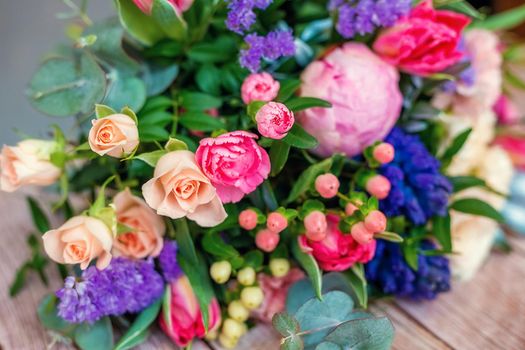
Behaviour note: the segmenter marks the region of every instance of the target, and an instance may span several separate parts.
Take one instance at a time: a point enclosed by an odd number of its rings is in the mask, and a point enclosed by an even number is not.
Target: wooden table
[[[435,302],[412,303],[407,301],[383,302],[373,305],[373,311],[385,314],[392,320],[396,329],[394,349],[404,350],[419,349],[525,349],[525,238],[511,238],[515,250],[509,255],[493,253],[474,280],[464,283],[454,283],[452,292],[441,295]],[[43,286],[37,276],[32,275],[27,279],[28,285],[14,300],[8,297],[8,288],[16,269],[29,253],[25,243],[26,236],[33,229],[23,193],[8,194],[0,192],[0,216],[2,243],[0,247],[0,303],[1,307],[0,328],[0,349],[44,350],[50,339],[36,317],[36,306],[44,294],[58,289],[62,282],[52,267],[49,272],[51,282],[49,287]],[[239,342],[238,349],[277,349],[279,342],[273,330],[264,326],[258,326]],[[156,329],[153,336],[139,349],[171,349],[175,348],[166,336]],[[198,343],[193,348],[201,350],[210,349],[203,343]],[[66,349],[63,344],[54,348]],[[212,343],[211,348],[221,349]],[[60,224],[55,217],[54,224]]]

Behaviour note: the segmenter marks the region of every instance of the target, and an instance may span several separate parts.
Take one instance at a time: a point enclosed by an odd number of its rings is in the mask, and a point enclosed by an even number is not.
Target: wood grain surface
[[[442,349],[525,349],[525,242],[523,238],[513,237],[511,242],[515,250],[509,255],[493,253],[474,279],[468,282],[454,283],[452,292],[441,295],[436,301],[419,303],[404,301],[381,301],[371,306],[374,313],[386,315],[391,319],[396,329],[396,334],[393,348],[397,350]],[[2,241],[0,248],[0,349],[42,350],[49,346],[52,339],[39,323],[36,314],[36,307],[43,295],[58,289],[62,282],[53,266],[49,267],[50,284],[46,288],[35,274],[28,275],[27,285],[16,298],[11,299],[7,292],[17,267],[30,255],[25,240],[33,228],[23,192],[13,194],[0,193],[0,222]],[[237,349],[262,350],[278,349],[279,343],[277,336],[270,327],[261,325],[251,330],[248,335],[242,338]],[[160,349],[175,349],[175,345],[156,327],[147,343],[140,346],[141,350]],[[199,342],[192,347],[197,350],[222,349],[218,345]],[[45,209],[50,196],[33,190],[31,194],[37,197]],[[66,349],[72,347],[62,344],[55,344],[54,349]],[[55,226],[60,224],[60,218],[53,217],[52,222]]]

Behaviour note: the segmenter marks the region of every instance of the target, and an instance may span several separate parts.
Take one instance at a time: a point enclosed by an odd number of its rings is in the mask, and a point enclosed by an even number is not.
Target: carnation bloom
[[[391,181],[391,189],[388,197],[380,201],[380,209],[389,217],[404,215],[415,224],[420,225],[424,224],[434,215],[446,215],[449,196],[452,191],[452,186],[448,180],[440,171],[440,162],[431,155],[417,136],[408,134],[399,128],[394,128],[386,140],[395,147],[396,153],[393,162],[382,166],[379,172]]]
[[[276,102],[269,102],[260,108],[255,117],[258,130],[262,136],[269,138],[278,140],[284,138],[293,126],[295,120],[293,112],[288,109],[284,104]]]
[[[206,138],[200,141],[200,144],[196,152],[196,160],[203,172],[210,180],[215,187],[220,198],[223,203],[238,202],[247,194],[252,192],[267,178],[271,168],[269,156],[263,148],[259,146],[255,140],[257,136],[251,133],[244,131],[234,131],[219,136],[215,138]]]
[[[261,73],[254,73],[246,77],[241,87],[241,93],[242,99],[245,104],[248,104],[253,101],[260,101],[269,102],[273,100],[277,97],[280,87],[280,83],[274,79],[269,73],[263,72]]]
[[[331,214],[326,216],[328,224],[327,233],[326,237],[322,240],[317,242],[309,240],[303,234],[299,238],[299,242],[302,249],[313,256],[319,264],[320,268],[326,271],[343,271],[349,268],[358,262],[365,263],[371,260],[374,256],[376,244],[375,239],[367,244],[360,244],[349,234],[343,234],[338,228],[340,217]]]
[[[387,61],[405,71],[413,74],[425,76],[442,71],[461,60],[463,55],[458,46],[463,31],[470,22],[469,18],[462,14],[450,11],[433,9],[432,0],[424,0],[413,8],[409,14],[401,19],[392,27],[383,31],[376,40],[373,45],[374,50]]]
[[[378,288],[384,293],[417,300],[426,299],[434,299],[438,293],[444,292],[450,289],[450,275],[449,263],[446,257],[440,256],[427,256],[423,254],[418,254],[418,270],[414,271],[406,262],[400,244],[378,240],[376,252],[373,260],[365,265],[367,281]],[[437,248],[431,241],[426,240],[421,243],[420,250],[433,250]]]
[[[297,114],[297,121],[320,142],[315,152],[322,156],[329,156],[340,151],[348,156],[354,156],[360,154],[364,148],[385,137],[397,121],[401,110],[402,98],[398,85],[399,75],[395,68],[378,57],[363,44],[351,43],[346,43],[342,47],[334,49],[323,58],[310,64],[301,75],[302,83],[300,95],[320,98],[328,101],[332,104],[332,108],[311,108]]]

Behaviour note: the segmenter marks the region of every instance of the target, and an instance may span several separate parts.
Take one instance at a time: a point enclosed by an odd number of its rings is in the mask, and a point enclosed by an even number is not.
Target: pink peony
[[[160,327],[178,346],[183,347],[187,346],[195,338],[203,338],[206,334],[201,312],[197,299],[187,277],[183,276],[169,284],[171,296],[169,308],[161,313],[160,322]],[[219,305],[216,299],[213,299],[209,305],[208,311],[209,315],[209,323],[208,332],[213,331],[219,327],[221,320],[221,314]]]
[[[252,192],[267,178],[271,168],[269,156],[263,148],[259,146],[255,140],[257,136],[251,133],[244,131],[236,131],[224,134],[214,138],[206,138],[200,141],[200,144],[196,152],[196,159],[205,175],[209,178],[216,189],[222,203],[238,202],[247,194]]]
[[[304,251],[312,255],[316,260],[321,268],[326,271],[344,271],[358,262],[365,263],[371,260],[375,253],[376,243],[374,239],[369,244],[360,244],[349,234],[343,234],[338,227],[340,219],[337,215],[327,215],[328,226],[326,238],[318,242],[310,241],[303,235],[299,237],[299,241],[300,245]]]
[[[522,115],[519,109],[515,103],[507,96],[502,94],[498,99],[496,103],[493,107],[493,109],[497,116],[500,123],[505,124],[512,124],[517,123],[520,119]]]
[[[169,2],[179,14],[188,10],[192,5],[194,0],[168,0],[168,4]],[[135,4],[140,10],[146,14],[150,15],[152,10],[153,2],[153,0],[132,0]]]
[[[284,311],[288,289],[296,282],[304,278],[305,276],[302,270],[296,268],[292,268],[285,277],[274,277],[270,275],[262,273],[258,274],[258,279],[259,285],[263,292],[264,296],[263,302],[259,308],[253,312],[254,316],[262,322],[271,323],[272,318],[275,314]]]
[[[303,83],[301,89],[301,96],[310,96],[324,99],[332,103],[332,108],[312,108],[298,114],[298,122],[310,133],[318,139],[320,146],[314,151],[322,156],[329,156],[334,153],[341,152],[349,156],[354,156],[361,153],[363,149],[386,136],[398,119],[402,104],[402,97],[398,85],[399,76],[395,68],[378,57],[363,44],[348,43],[332,51],[323,59],[313,62],[306,68],[301,77]]]
[[[265,137],[278,140],[284,138],[293,126],[295,120],[293,112],[288,109],[284,104],[276,102],[269,102],[260,108],[255,117],[257,123],[257,127],[260,134]]]
[[[249,75],[244,81],[241,87],[241,91],[242,99],[245,104],[255,101],[260,101],[269,102],[273,100],[277,97],[280,87],[280,83],[274,79],[270,74],[264,72],[262,73],[254,73]]]
[[[471,22],[467,16],[456,12],[434,9],[431,0],[425,0],[413,8],[409,15],[401,19],[392,27],[382,32],[374,43],[373,48],[385,60],[405,71],[413,74],[425,76],[440,72],[458,62],[464,55],[458,48],[462,33],[466,26]]]

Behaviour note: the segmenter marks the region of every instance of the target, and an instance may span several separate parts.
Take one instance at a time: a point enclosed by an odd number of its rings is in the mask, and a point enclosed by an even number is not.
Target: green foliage
[[[472,24],[472,27],[485,29],[493,31],[506,30],[510,29],[519,25],[525,21],[525,5],[523,5],[494,15],[489,17],[482,21],[478,21]]]
[[[368,300],[367,281],[365,276],[364,265],[359,263],[357,263],[348,271],[347,276],[350,283],[354,291],[356,297],[361,307],[366,309],[368,305]]]
[[[213,117],[208,114],[204,112],[198,111],[188,111],[182,115],[179,119],[179,123],[185,127],[190,130],[211,132],[212,131],[225,128],[224,124],[219,118]]]
[[[310,97],[296,97],[287,101],[286,104],[289,109],[295,112],[301,111],[307,109],[316,107],[327,108],[331,108],[332,106],[330,102],[318,98]]]
[[[130,327],[119,340],[114,349],[115,350],[121,350],[130,349],[145,341],[147,338],[149,333],[148,329],[151,324],[155,321],[159,313],[162,301],[160,299],[154,303],[144,310],[136,317],[134,321]]]
[[[469,136],[472,131],[473,130],[469,128],[464,131],[456,136],[440,158],[443,168],[448,167],[454,157],[462,148],[466,142]]]
[[[298,123],[295,123],[289,132],[287,136],[281,140],[291,146],[303,149],[311,149],[317,147],[318,143],[317,139],[304,130]]]
[[[153,0],[152,12],[152,16],[157,23],[166,35],[168,37],[172,39],[178,40],[182,40],[186,37],[187,33],[187,26],[180,14],[176,11],[174,6],[167,0]]]
[[[221,99],[208,94],[196,92],[188,92],[186,91],[181,94],[181,106],[189,111],[202,111],[210,109],[217,108],[221,107],[222,103]]]
[[[109,317],[104,317],[92,325],[85,323],[79,325],[75,328],[74,335],[74,340],[79,349],[84,350],[90,350],[94,349],[101,350],[109,350],[113,349],[114,342],[112,325]]]
[[[40,321],[45,328],[58,332],[66,336],[71,337],[73,336],[76,326],[67,322],[58,316],[57,312],[57,300],[56,296],[50,294],[45,296],[38,306],[37,311],[37,315]]]
[[[309,167],[302,173],[294,184],[287,199],[285,200],[284,205],[286,205],[297,200],[301,196],[307,192],[313,185],[317,176],[318,176],[329,171],[331,167],[333,162],[333,158],[328,158],[318,163],[314,164]]]
[[[271,171],[270,175],[275,176],[279,174],[283,169],[288,159],[289,154],[291,147],[289,144],[282,141],[277,140],[272,143],[269,154],[271,162]]]
[[[33,222],[38,231],[43,234],[50,230],[50,226],[48,218],[40,207],[36,200],[31,197],[27,197],[27,201],[29,206]]]
[[[285,102],[288,101],[299,88],[302,82],[298,79],[288,79],[280,82],[280,87],[279,92],[277,97],[277,101],[281,102]]]
[[[451,252],[452,250],[451,224],[451,219],[449,213],[445,216],[437,216],[433,218],[432,223],[432,227],[433,233],[436,238],[440,244],[443,250],[447,252]]]
[[[220,259],[230,260],[239,257],[239,252],[234,248],[232,246],[225,243],[218,233],[208,232],[204,237],[202,241],[202,245],[204,250]]]
[[[119,16],[120,21],[123,27],[136,39],[146,45],[152,45],[165,37],[165,35],[160,26],[152,17],[145,14],[131,1],[127,0],[115,0],[115,2]]]
[[[292,251],[293,255],[300,265],[306,272],[310,279],[316,296],[318,298],[322,298],[321,289],[322,291],[322,272],[319,267],[316,260],[309,254],[303,252],[300,248],[296,240],[292,241]]]
[[[489,218],[498,222],[503,222],[504,220],[503,216],[495,209],[487,203],[481,200],[474,198],[463,198],[455,201],[450,205],[450,209],[465,213],[479,216],[483,216]]]

